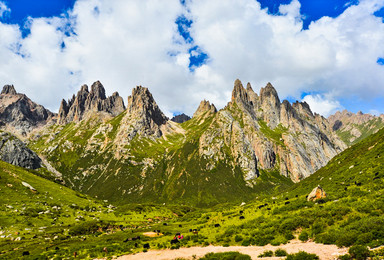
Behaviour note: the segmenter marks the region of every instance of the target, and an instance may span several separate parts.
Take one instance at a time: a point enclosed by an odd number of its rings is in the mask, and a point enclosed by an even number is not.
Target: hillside
[[[192,119],[180,124],[171,121],[163,114],[148,89],[140,86],[133,89],[124,112],[115,117],[107,111],[117,111],[122,108],[120,100],[116,105],[118,109],[114,109],[112,103],[108,101],[111,106],[98,105],[85,111],[86,104],[106,104],[105,91],[100,83],[95,83],[90,93],[84,86],[70,101],[71,109],[78,117],[71,116],[68,122],[60,120],[61,124],[49,125],[38,133],[31,135],[30,147],[49,161],[62,176],[66,184],[73,189],[99,198],[121,203],[131,202],[184,203],[189,205],[206,206],[227,202],[239,202],[255,198],[258,194],[269,193],[284,188],[308,176],[323,166],[334,156],[346,147],[331,131],[325,118],[311,112],[308,104],[297,102],[291,105],[288,101],[281,102],[274,87],[269,83],[257,96],[249,84],[246,90],[238,79],[234,85],[232,98],[226,107],[218,111],[215,106],[208,101],[202,101]],[[110,110],[98,109],[105,107]]]
[[[111,253],[129,253],[134,247],[133,243],[114,243],[113,248],[110,241],[120,242],[128,237],[135,237],[136,233],[142,231],[136,227],[147,224],[147,218],[170,219],[175,217],[172,211],[165,207],[160,208],[155,206],[135,205],[118,208],[111,205],[106,201],[98,201],[58,184],[37,176],[38,172],[26,170],[0,161],[0,259],[15,259],[30,256],[33,260],[37,256],[44,258],[71,256],[76,252],[80,258],[104,256],[103,247],[107,245]]]
[[[361,112],[356,113],[352,113],[348,111],[344,110],[345,111],[339,111],[332,115],[327,118],[331,126],[333,131],[349,146],[356,143],[360,141],[384,127],[384,115],[376,116],[369,114],[365,114]]]
[[[384,208],[383,199],[384,189],[382,156],[384,156],[384,129],[347,149],[314,174],[284,191],[280,191],[275,194],[262,196],[248,203],[235,206],[231,204],[221,205],[208,209],[192,209],[179,206],[170,210],[164,206],[158,209],[153,206],[139,206],[109,208],[82,195],[64,187],[40,178],[20,168],[4,163],[0,163],[1,201],[3,208],[1,212],[2,236],[0,247],[2,257],[10,259],[21,256],[22,252],[28,251],[31,255],[54,256],[71,256],[75,250],[83,258],[118,255],[143,251],[143,244],[148,242],[150,249],[176,248],[180,246],[221,245],[263,246],[269,243],[276,245],[284,244],[297,237],[304,241],[310,238],[317,242],[347,246],[359,244],[375,247],[384,245]],[[313,202],[306,199],[311,190],[320,184],[327,193],[327,198]],[[123,241],[157,229],[162,231],[162,235],[153,237],[143,237],[136,248],[133,240]],[[108,227],[98,221],[95,227],[105,229],[100,233],[95,231],[94,217],[107,222],[110,228],[123,225],[123,231],[108,232]],[[185,237],[178,246],[169,243],[176,232],[181,232]],[[38,191],[36,192],[22,185],[21,181],[26,182]],[[198,236],[191,233],[191,229],[198,229]],[[76,222],[80,215],[85,219]],[[108,252],[103,251],[104,246],[108,248]],[[142,226],[136,230],[138,224]],[[35,246],[42,243],[41,247]]]

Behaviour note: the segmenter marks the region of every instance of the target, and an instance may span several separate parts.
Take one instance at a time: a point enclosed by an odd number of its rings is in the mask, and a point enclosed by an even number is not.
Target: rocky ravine
[[[267,187],[259,184],[266,181],[269,188],[280,186],[283,177],[259,178],[261,174],[276,172],[296,182],[308,176],[323,166],[347,146],[332,132],[327,120],[319,115],[313,114],[307,104],[298,102],[291,104],[287,101],[280,102],[278,94],[270,83],[257,95],[249,84],[244,88],[239,80],[236,80],[231,100],[225,108],[219,111],[208,101],[202,101],[192,119],[180,124],[171,121],[162,113],[148,89],[140,86],[133,89],[132,94],[128,99],[127,108],[123,111],[122,101],[114,94],[115,102],[108,101],[101,83],[95,83],[90,93],[85,86],[67,104],[63,101],[58,125],[49,126],[39,134],[33,136],[32,147],[45,157],[58,171],[63,173],[63,179],[72,184],[74,189],[107,199],[155,200],[168,201],[173,199],[190,200],[226,201],[230,198],[247,196]],[[104,117],[99,115],[108,115],[104,120],[96,120]]]

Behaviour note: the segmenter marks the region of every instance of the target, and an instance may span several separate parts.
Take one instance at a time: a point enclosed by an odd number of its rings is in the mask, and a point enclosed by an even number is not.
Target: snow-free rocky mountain
[[[192,118],[182,123],[173,122],[164,115],[147,88],[139,86],[133,89],[132,95],[128,97],[127,108],[117,92],[107,99],[103,85],[96,81],[89,92],[86,85],[82,86],[80,91],[67,101],[63,100],[58,115],[49,114],[43,122],[46,126],[33,131],[24,131],[28,136],[29,147],[49,162],[62,177],[65,183],[72,188],[99,198],[115,201],[138,202],[182,202],[198,205],[210,205],[215,203],[253,198],[256,194],[289,185],[307,177],[325,165],[328,161],[347,147],[334,130],[333,125],[325,118],[312,112],[308,104],[297,102],[292,104],[285,100],[281,102],[275,89],[270,83],[256,94],[248,82],[245,89],[240,81],[236,79],[231,100],[226,107],[218,111],[215,106],[208,101],[202,101]],[[5,89],[3,95],[9,100],[21,94]],[[24,121],[10,120],[2,126],[6,129],[10,124],[15,128]]]

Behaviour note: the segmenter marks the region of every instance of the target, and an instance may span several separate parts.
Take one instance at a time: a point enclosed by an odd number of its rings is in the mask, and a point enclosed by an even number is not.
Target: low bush
[[[289,254],[283,249],[279,249],[281,248],[277,249],[276,249],[275,253],[274,253],[276,257],[281,257],[286,256]]]
[[[251,260],[251,257],[248,255],[242,254],[238,252],[224,252],[222,253],[209,253],[204,256],[205,257],[200,258],[200,260]]]
[[[273,253],[274,255],[273,251],[269,250],[265,251],[261,254],[257,257],[273,257]]]
[[[319,257],[315,254],[310,254],[303,251],[301,251],[295,254],[289,254],[286,259],[287,260],[319,260]]]
[[[298,239],[304,242],[308,241],[309,236],[307,232],[306,231],[302,231],[298,238],[300,238]]]
[[[355,245],[351,247],[350,246],[349,251],[348,251],[351,257],[357,260],[362,260],[366,259],[370,256],[370,252],[368,248],[365,246],[359,245]]]

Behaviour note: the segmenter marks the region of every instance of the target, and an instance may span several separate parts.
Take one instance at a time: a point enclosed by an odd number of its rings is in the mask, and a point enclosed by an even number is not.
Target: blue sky
[[[116,90],[126,99],[134,85],[145,85],[152,91],[161,108],[169,115],[179,112],[192,114],[201,99],[208,99],[221,108],[229,101],[234,79],[239,78],[245,84],[249,81],[256,92],[269,81],[278,89],[281,99],[308,101],[313,110],[326,116],[340,109],[347,109],[353,112],[361,110],[366,113],[384,113],[384,29],[383,25],[384,3],[380,0],[269,0],[183,1],[175,0],[159,3],[145,4],[137,0],[119,0],[115,1],[99,0],[0,0],[0,51],[0,57],[7,61],[0,65],[0,84],[15,84],[16,89],[56,112],[61,98],[68,98],[79,89],[80,85],[98,80],[103,82],[109,94]]]

